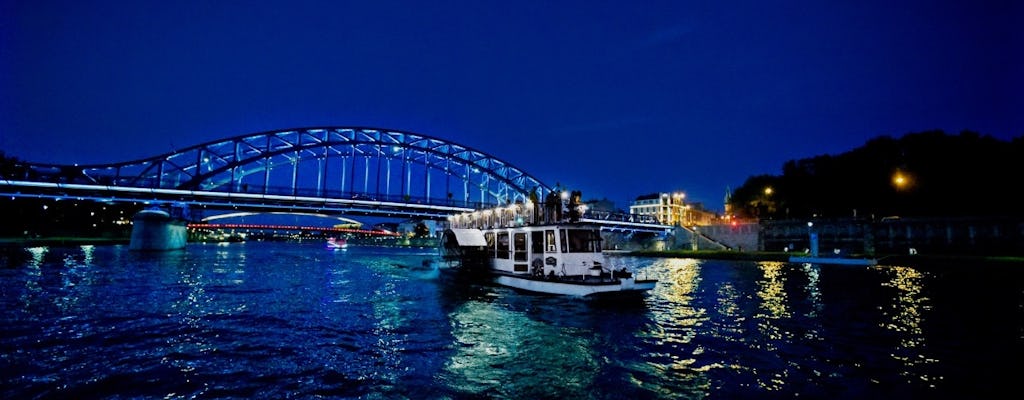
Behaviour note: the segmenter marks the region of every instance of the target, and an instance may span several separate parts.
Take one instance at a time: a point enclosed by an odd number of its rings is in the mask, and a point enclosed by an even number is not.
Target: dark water
[[[615,265],[629,265],[662,280],[657,289],[640,300],[591,300],[522,294],[504,288],[471,284],[414,268],[435,257],[434,251],[358,247],[332,252],[316,244],[249,243],[225,245],[192,245],[185,251],[162,254],[137,254],[119,246],[33,248],[23,253],[7,251],[0,264],[0,377],[2,398],[205,398],[534,399],[815,398],[1007,398],[1018,392],[1024,330],[1024,282],[1020,271],[967,266],[927,271],[904,267],[822,267],[794,264],[613,257]]]

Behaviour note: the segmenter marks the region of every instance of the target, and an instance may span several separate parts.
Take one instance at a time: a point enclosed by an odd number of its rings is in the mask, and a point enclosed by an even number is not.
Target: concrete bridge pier
[[[129,248],[130,250],[147,251],[158,251],[175,250],[184,248],[187,242],[187,222],[182,219],[172,217],[168,212],[155,209],[147,209],[139,212],[134,216]]]

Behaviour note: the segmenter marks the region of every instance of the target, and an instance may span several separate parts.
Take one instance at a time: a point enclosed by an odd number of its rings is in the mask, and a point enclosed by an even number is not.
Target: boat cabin
[[[491,266],[495,271],[519,274],[528,274],[541,276],[560,276],[589,275],[593,272],[600,273],[605,264],[602,252],[600,232],[597,227],[584,225],[544,225],[524,227],[499,228],[482,231],[486,245],[484,250],[491,260]]]

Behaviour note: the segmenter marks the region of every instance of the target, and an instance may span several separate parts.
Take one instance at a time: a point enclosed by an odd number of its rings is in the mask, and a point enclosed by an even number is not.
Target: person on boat
[[[529,199],[532,205],[533,211],[529,222],[532,223],[541,215],[541,206],[539,197],[538,192],[538,187],[534,186],[529,194]]]
[[[581,216],[579,210],[581,202],[581,192],[577,190],[572,191],[569,199],[568,208],[568,212],[569,222],[573,223],[578,222]]]
[[[559,220],[560,216],[561,206],[559,196],[556,191],[553,191],[548,193],[545,200],[544,219],[544,223],[551,223]]]

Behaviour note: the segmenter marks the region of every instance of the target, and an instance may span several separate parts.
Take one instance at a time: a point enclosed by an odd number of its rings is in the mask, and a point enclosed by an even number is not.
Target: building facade
[[[717,218],[715,213],[704,210],[701,203],[685,203],[685,194],[678,192],[674,193],[655,193],[638,196],[630,206],[630,214],[652,216],[662,223],[674,226],[700,226],[714,224]]]

